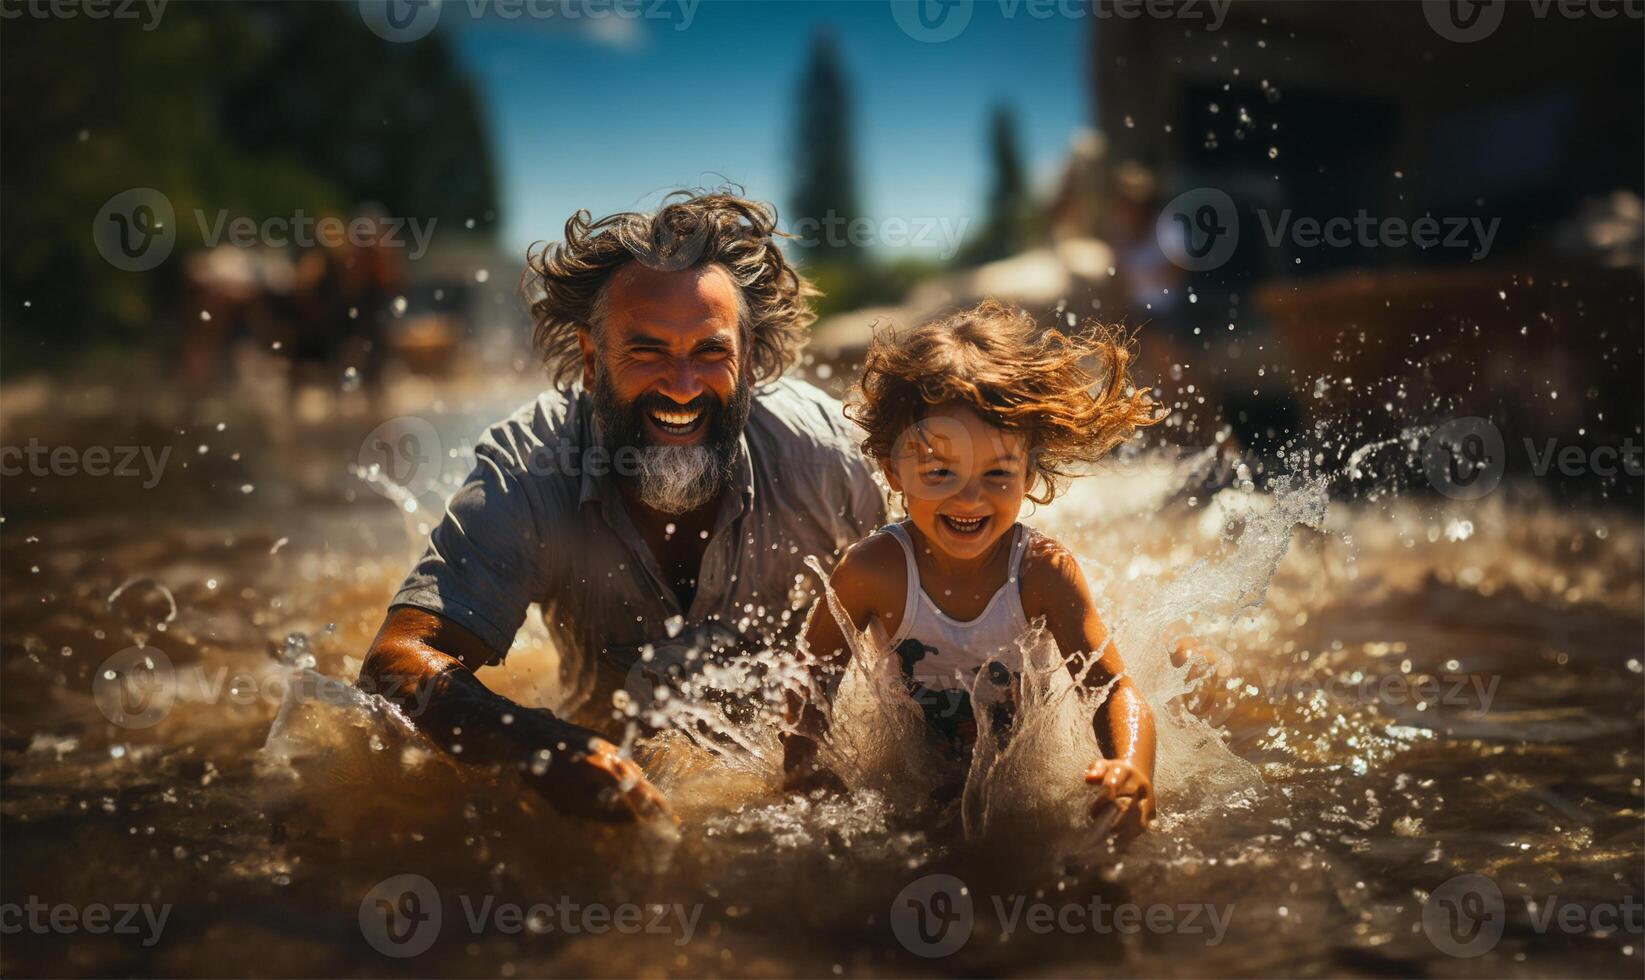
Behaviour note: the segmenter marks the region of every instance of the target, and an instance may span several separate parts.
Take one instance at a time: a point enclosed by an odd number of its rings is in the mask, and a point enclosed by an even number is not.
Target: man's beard
[[[705,415],[706,436],[700,444],[685,446],[652,445],[644,429],[645,416],[653,410],[678,411],[683,406],[657,393],[645,393],[626,405],[618,402],[604,363],[597,365],[593,395],[595,415],[604,447],[617,460],[638,451],[638,465],[635,474],[620,472],[619,477],[630,481],[642,503],[657,511],[675,516],[709,504],[732,482],[741,436],[751,408],[751,389],[745,384],[739,384],[727,404],[706,393],[684,406],[685,410],[701,410]]]

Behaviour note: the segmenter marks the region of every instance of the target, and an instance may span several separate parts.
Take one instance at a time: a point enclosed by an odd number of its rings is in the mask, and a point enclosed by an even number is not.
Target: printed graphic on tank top
[[[975,711],[980,708],[988,712],[990,730],[1002,737],[1009,731],[1014,705],[1014,676],[1019,655],[1017,641],[1029,628],[1021,603],[1019,577],[1021,562],[1031,530],[1018,522],[1009,533],[1013,536],[1006,580],[975,619],[963,622],[944,613],[925,592],[919,576],[913,541],[903,522],[885,527],[903,549],[908,582],[901,625],[889,643],[897,655],[906,690],[920,707],[929,727],[945,740],[963,746],[975,740],[977,729]],[[979,704],[972,705],[972,688]]]

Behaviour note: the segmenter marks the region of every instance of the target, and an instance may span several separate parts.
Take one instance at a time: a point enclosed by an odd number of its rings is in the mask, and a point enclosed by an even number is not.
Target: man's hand
[[[572,814],[613,821],[675,817],[661,795],[645,778],[640,768],[595,732],[559,719],[545,709],[527,709],[486,688],[473,671],[494,659],[477,637],[443,617],[410,606],[392,609],[362,667],[360,686],[397,703],[419,729],[465,763],[513,767],[554,806]]]
[[[568,747],[562,750],[551,749],[546,769],[537,775],[538,766],[532,767],[533,781],[557,807],[577,815],[610,821],[678,819],[662,795],[646,778],[637,764],[622,756],[615,745],[587,730],[556,720],[566,731],[555,741]]]
[[[1125,760],[1097,759],[1087,770],[1084,777],[1086,783],[1097,788],[1099,799],[1092,805],[1091,815],[1098,818],[1108,806],[1118,808],[1120,815],[1113,827],[1115,833],[1129,835],[1146,829],[1155,813],[1154,791],[1151,780],[1141,768]]]

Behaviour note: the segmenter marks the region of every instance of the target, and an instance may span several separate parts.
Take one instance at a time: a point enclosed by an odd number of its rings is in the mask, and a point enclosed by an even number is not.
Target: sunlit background
[[[0,973],[94,975],[881,975],[919,972],[1180,975],[1638,975],[1645,939],[1627,931],[1548,937],[1517,900],[1555,892],[1590,905],[1640,895],[1641,565],[1642,332],[1645,26],[1631,3],[934,0],[879,2],[410,0],[52,3],[0,0],[0,670],[5,901],[168,901],[178,906],[166,940],[151,947],[110,936],[7,935]],[[477,435],[545,386],[518,286],[528,248],[558,239],[571,215],[652,208],[674,189],[728,186],[776,208],[790,257],[825,291],[801,374],[843,395],[876,323],[911,324],[994,295],[1064,327],[1095,317],[1135,332],[1138,382],[1153,387],[1171,414],[1038,520],[1075,547],[1144,674],[1163,656],[1138,624],[1194,619],[1245,671],[1217,731],[1176,727],[1164,827],[1113,867],[1038,876],[1022,891],[1240,903],[1237,926],[1217,949],[1188,936],[974,940],[960,959],[918,960],[882,926],[906,876],[961,861],[936,832],[875,806],[815,811],[744,785],[663,782],[693,817],[672,863],[462,770],[368,710],[258,696],[258,686],[303,675],[352,680],[389,599],[472,460]],[[374,882],[411,869],[470,893],[640,895],[706,904],[715,932],[699,943],[446,936],[426,959],[390,959],[360,934],[358,904]],[[134,648],[162,650],[179,669],[238,672],[251,694],[194,696],[154,727],[122,729],[91,696],[102,665]],[[1423,932],[1429,893],[1463,873],[1490,874],[1510,900],[1509,929],[1488,959],[1463,959]],[[1457,674],[1501,684],[1494,704],[1393,703],[1341,695],[1367,682]],[[551,649],[524,633],[508,663],[481,677],[522,704],[563,707]]]

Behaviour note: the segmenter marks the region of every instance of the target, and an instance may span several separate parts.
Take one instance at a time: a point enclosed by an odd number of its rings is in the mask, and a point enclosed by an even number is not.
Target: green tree
[[[801,233],[806,242],[796,244],[796,251],[808,264],[859,264],[864,250],[851,243],[847,228],[861,214],[856,180],[849,87],[835,42],[830,34],[820,32],[813,40],[810,57],[799,84],[799,117],[794,135],[793,152],[796,177],[791,203],[793,211],[788,227]]]
[[[495,190],[488,144],[478,102],[439,31],[411,44],[391,44],[372,35],[350,3],[198,3],[169,5],[158,28],[127,19],[15,18],[0,23],[0,87],[7,95],[0,131],[0,365],[8,372],[65,360],[97,346],[167,346],[181,337],[176,309],[182,256],[202,245],[197,210],[213,221],[220,212],[254,218],[349,211],[373,201],[397,216],[439,219],[436,240],[473,218],[482,235],[494,228]],[[93,218],[113,195],[135,187],[155,188],[168,198],[176,213],[174,253],[147,273],[120,271],[102,259],[91,237]]]
[[[993,111],[989,125],[988,150],[993,175],[985,219],[979,234],[962,251],[958,261],[962,264],[980,264],[1016,254],[1029,246],[1033,236],[1034,210],[1028,187],[1021,149],[1015,112],[1009,106],[999,105]]]

